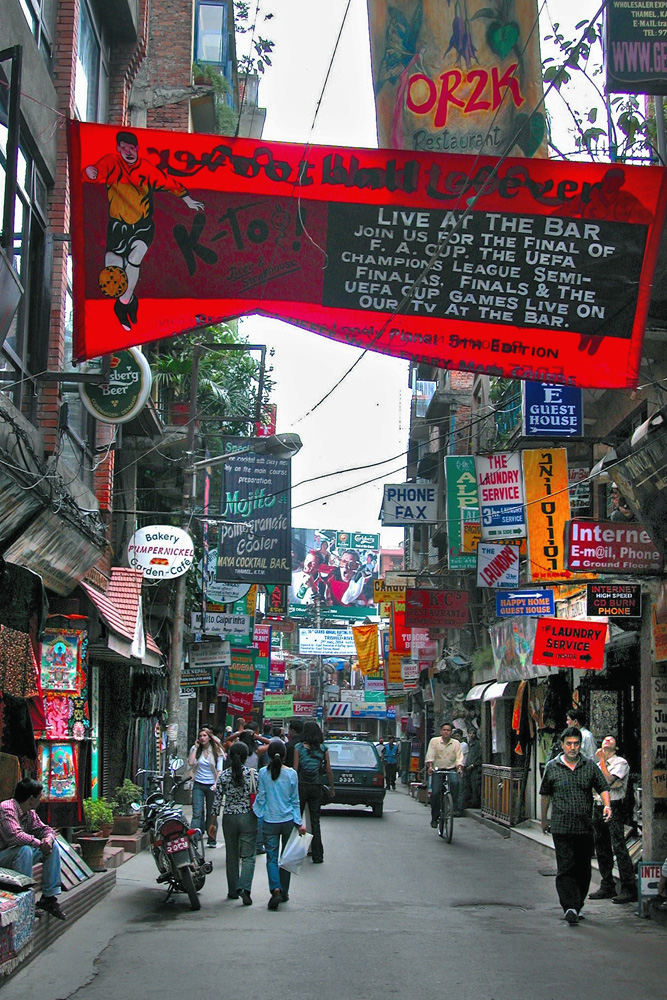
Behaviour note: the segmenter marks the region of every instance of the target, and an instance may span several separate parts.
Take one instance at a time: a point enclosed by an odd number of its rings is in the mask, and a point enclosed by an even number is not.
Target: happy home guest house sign
[[[80,360],[180,333],[235,316],[256,313],[280,318],[312,331],[356,346],[443,367],[583,386],[618,387],[635,385],[666,196],[664,172],[658,168],[522,159],[498,160],[472,156],[290,145],[71,122],[69,127],[72,183],[75,327],[75,358]]]

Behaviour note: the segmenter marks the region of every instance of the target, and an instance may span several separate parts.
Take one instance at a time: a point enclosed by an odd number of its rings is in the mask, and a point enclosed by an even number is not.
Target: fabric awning
[[[494,700],[502,697],[510,682],[492,682],[483,693],[483,701],[489,701]]]
[[[482,700],[484,692],[493,682],[486,681],[486,682],[481,683],[474,686],[469,690],[465,697],[465,701],[469,701]]]

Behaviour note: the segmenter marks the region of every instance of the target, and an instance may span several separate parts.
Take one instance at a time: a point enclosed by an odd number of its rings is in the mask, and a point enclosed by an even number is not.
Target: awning
[[[106,592],[102,592],[88,583],[82,582],[81,586],[98,611],[100,617],[108,627],[109,633],[106,638],[105,656],[114,655],[123,659],[132,659],[140,661],[145,666],[156,667],[160,665],[161,653],[151,635],[144,630],[141,597],[141,586],[143,575],[141,571],[122,567],[114,567],[111,571],[111,579]]]
[[[489,686],[494,683],[487,681],[474,686],[470,689],[465,697],[465,701],[471,701],[482,700],[484,693]]]
[[[511,682],[492,682],[485,691],[483,697],[484,702],[502,698],[506,690]]]

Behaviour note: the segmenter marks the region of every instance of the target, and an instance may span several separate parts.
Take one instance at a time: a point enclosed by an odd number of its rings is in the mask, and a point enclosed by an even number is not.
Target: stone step
[[[105,869],[112,869],[120,867],[126,860],[125,852],[123,847],[108,844],[105,848],[103,861]]]
[[[109,842],[109,846],[122,848],[127,854],[132,855],[139,853],[149,847],[150,839],[148,832],[138,831],[134,834],[129,836],[111,835]]]

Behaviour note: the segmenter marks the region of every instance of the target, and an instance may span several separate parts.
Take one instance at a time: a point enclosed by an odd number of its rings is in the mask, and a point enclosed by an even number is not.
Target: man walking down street
[[[547,817],[550,801],[552,806],[551,827],[557,862],[556,889],[568,924],[577,924],[590,885],[592,852],[594,840],[592,822],[593,790],[599,793],[603,803],[602,817],[605,822],[610,822],[612,813],[607,781],[600,768],[581,753],[581,734],[578,728],[568,727],[561,735],[562,754],[547,763],[540,790],[541,802],[541,824],[543,832],[549,832],[549,823]]]
[[[585,725],[585,713],[579,709],[572,709],[567,713],[566,720],[566,726],[579,729],[581,738],[581,751],[582,755],[595,761],[597,745],[594,735]]]
[[[452,738],[452,726],[450,722],[444,722],[441,727],[441,735],[430,740],[425,757],[428,773],[432,777],[431,798],[431,828],[437,828],[440,810],[440,800],[444,777],[443,771],[449,771],[450,789],[455,806],[455,815],[462,815],[459,805],[460,797],[459,792],[460,780],[463,764],[463,755],[459,741]]]
[[[482,756],[481,749],[481,744],[474,726],[468,730],[468,753],[465,766],[464,799],[464,805],[476,809],[480,808],[481,800]]]
[[[623,904],[637,900],[637,888],[635,878],[635,868],[629,854],[625,840],[623,810],[629,775],[629,763],[616,753],[616,739],[608,734],[603,740],[601,748],[596,752],[598,765],[608,784],[612,818],[606,824],[603,818],[602,799],[594,793],[595,802],[593,816],[596,855],[602,879],[600,888],[589,895],[589,899],[599,899],[612,898],[614,903]],[[613,871],[614,855],[618,866],[622,891],[617,894]]]
[[[398,747],[393,736],[389,736],[387,744],[384,745],[381,751],[381,755],[384,765],[386,788],[396,790],[396,779],[398,759]]]

